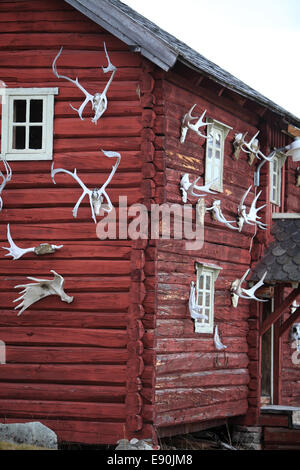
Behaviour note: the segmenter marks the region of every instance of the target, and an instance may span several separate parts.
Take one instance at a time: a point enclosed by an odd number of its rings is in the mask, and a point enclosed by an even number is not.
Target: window
[[[202,313],[206,314],[208,319],[199,319],[195,320],[195,331],[199,333],[213,333],[214,323],[214,289],[215,282],[218,276],[219,272],[222,268],[214,265],[204,264],[200,263],[196,263],[196,272],[197,276],[196,289],[196,298],[197,304],[202,307]]]
[[[3,98],[2,109],[2,124],[1,155],[8,160],[51,160],[53,147],[53,124],[54,102],[54,95],[58,93],[58,88],[19,88],[13,89],[5,88],[2,94]]]
[[[278,152],[273,158],[270,163],[270,202],[279,206],[281,205],[281,173],[282,167],[285,161],[286,157],[283,153]]]
[[[205,177],[205,184],[206,184],[215,179],[217,179],[211,187],[215,190],[221,192],[223,191],[223,174],[224,154],[224,150],[225,140],[231,127],[230,127],[215,120],[210,120],[210,123],[208,127],[208,135],[206,147]]]

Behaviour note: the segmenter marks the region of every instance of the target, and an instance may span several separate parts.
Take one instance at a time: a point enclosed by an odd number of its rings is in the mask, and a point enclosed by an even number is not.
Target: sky
[[[300,119],[300,0],[137,0],[121,0],[125,3],[197,51],[204,56],[247,84]]]

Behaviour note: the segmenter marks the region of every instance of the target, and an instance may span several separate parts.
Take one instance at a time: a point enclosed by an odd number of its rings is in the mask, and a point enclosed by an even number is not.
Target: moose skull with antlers
[[[267,270],[264,274],[260,280],[254,285],[248,289],[243,288],[242,285],[245,280],[250,272],[250,267],[241,278],[242,279],[237,279],[231,283],[231,291],[232,303],[234,307],[237,307],[239,298],[243,298],[249,300],[253,299],[260,302],[264,302],[269,301],[266,299],[260,299],[255,296],[255,292],[264,284],[264,280],[267,274]]]
[[[73,217],[76,218],[78,209],[85,195],[88,195],[92,216],[93,221],[97,224],[96,215],[100,214],[101,207],[105,212],[111,212],[113,206],[109,197],[106,192],[106,188],[110,182],[116,171],[121,159],[121,155],[117,152],[107,151],[102,150],[105,156],[111,158],[116,157],[117,159],[116,163],[113,166],[110,174],[105,183],[99,188],[89,189],[81,180],[78,176],[76,168],[73,172],[63,169],[54,169],[54,163],[52,164],[51,171],[51,176],[54,184],[56,184],[54,178],[55,174],[63,172],[71,176],[74,180],[78,182],[83,191],[81,195],[73,209]],[[106,199],[107,205],[102,204]]]
[[[0,211],[2,210],[3,206],[3,200],[1,195],[3,190],[8,182],[11,180],[12,176],[12,172],[11,168],[8,163],[5,159],[1,158],[1,159],[3,162],[6,174],[5,176],[1,170],[0,173],[0,178],[2,178],[2,181],[0,185]]]
[[[182,121],[180,142],[183,143],[185,142],[186,134],[189,129],[195,132],[197,135],[206,139],[207,137],[200,132],[198,128],[206,126],[210,123],[205,123],[203,119],[205,115],[206,111],[207,110],[204,111],[200,117],[194,116],[192,116],[192,112],[195,108],[196,104],[191,107],[191,108],[184,116]],[[197,119],[197,121],[193,124],[190,122],[195,119]]]
[[[112,64],[108,55],[105,42],[104,43],[104,47],[105,53],[108,63],[107,67],[101,67],[104,73],[112,72],[111,76],[104,89],[102,93],[96,93],[93,95],[91,94],[79,83],[78,78],[74,80],[64,75],[59,75],[57,71],[56,63],[62,51],[63,47],[62,46],[60,50],[56,56],[53,62],[52,67],[53,72],[57,78],[65,79],[76,85],[83,93],[85,95],[85,99],[81,105],[78,109],[70,105],[73,110],[77,111],[79,118],[83,120],[82,114],[88,102],[91,102],[92,106],[92,110],[94,111],[94,116],[91,121],[96,124],[98,120],[103,114],[107,108],[107,99],[106,95],[109,87],[114,77],[117,68]]]

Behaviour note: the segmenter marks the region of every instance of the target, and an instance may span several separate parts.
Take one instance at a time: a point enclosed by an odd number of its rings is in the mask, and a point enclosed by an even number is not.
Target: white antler
[[[70,105],[73,110],[77,111],[78,114],[81,120],[83,120],[82,114],[88,102],[91,102],[92,108],[95,113],[91,121],[96,124],[98,120],[103,114],[107,108],[107,99],[106,94],[115,74],[117,69],[111,62],[108,55],[105,43],[104,41],[104,47],[105,53],[108,63],[107,67],[102,67],[103,73],[113,72],[109,80],[102,93],[96,93],[95,95],[91,95],[79,82],[77,78],[74,80],[64,75],[59,75],[57,71],[56,63],[62,51],[63,47],[62,46],[60,50],[56,56],[52,64],[52,68],[53,72],[57,78],[65,79],[69,81],[79,88],[83,93],[85,95],[85,99],[81,105],[78,109]]]
[[[223,214],[221,208],[221,201],[219,200],[217,200],[213,202],[213,206],[209,208],[206,208],[207,212],[211,210],[215,219],[224,224],[230,228],[235,230],[239,230],[237,226],[230,225],[234,222],[236,222],[234,220],[228,221]]]
[[[249,225],[256,225],[260,228],[264,230],[266,229],[268,225],[261,222],[257,219],[262,219],[257,214],[260,210],[267,206],[265,204],[256,209],[256,204],[262,191],[257,194],[253,200],[250,208],[247,214],[247,209],[245,204],[245,200],[247,197],[252,187],[252,184],[244,194],[242,198],[238,207],[238,214],[239,218],[238,223],[240,232],[242,228],[245,221]]]
[[[73,173],[68,170],[62,169],[54,169],[54,161],[51,168],[51,175],[54,185],[55,183],[54,177],[57,173],[62,172],[67,174],[71,176],[81,187],[83,191],[81,195],[73,209],[73,217],[76,218],[78,209],[82,201],[86,195],[88,195],[93,219],[95,223],[97,223],[96,216],[100,214],[101,207],[105,212],[111,212],[113,206],[109,197],[107,194],[106,189],[116,171],[121,159],[121,155],[116,152],[106,151],[102,150],[102,151],[106,157],[113,158],[113,157],[117,158],[115,165],[113,165],[111,172],[108,178],[104,184],[99,188],[95,188],[91,190],[84,184],[78,176],[76,168]],[[105,198],[108,206],[103,206],[103,202]]]
[[[195,286],[194,282],[192,280],[190,287],[189,306],[189,311],[192,319],[208,319],[207,315],[203,314],[202,311],[202,307],[200,306],[196,303]]]
[[[259,147],[259,143],[257,137],[260,131],[258,131],[250,140],[249,142],[246,142],[245,139],[247,132],[245,134],[239,133],[235,135],[235,139],[234,143],[233,143],[236,149],[238,149],[242,150],[246,153],[248,154],[252,154],[258,158],[259,159],[263,158],[265,160],[271,162],[275,154],[275,152],[274,152],[268,157],[263,154],[260,150]]]
[[[227,348],[221,341],[218,330],[218,325],[216,325],[215,328],[214,338],[214,342],[216,349],[221,350],[223,350]]]
[[[180,189],[182,193],[182,199],[184,203],[186,203],[188,198],[188,196],[193,197],[204,197],[206,194],[197,193],[193,190],[200,191],[206,193],[216,194],[216,192],[215,192],[210,189],[213,184],[219,178],[216,178],[205,185],[203,186],[198,186],[197,183],[199,181],[200,177],[196,178],[196,180],[192,183],[190,182],[188,173],[187,173],[182,176],[180,183]]]
[[[7,238],[10,245],[10,247],[2,247],[3,249],[8,251],[8,253],[4,256],[12,256],[14,260],[21,258],[24,254],[28,253],[33,252],[38,255],[45,254],[53,253],[54,252],[58,249],[62,249],[63,245],[57,246],[58,245],[46,244],[48,243],[41,244],[37,247],[34,247],[23,249],[17,246],[14,242],[11,236],[10,231],[10,226],[11,225],[7,224]]]
[[[21,308],[22,309],[18,312],[18,316],[22,314],[24,311],[26,309],[34,303],[48,296],[53,295],[58,295],[62,301],[69,303],[73,302],[73,297],[68,296],[63,290],[64,280],[62,276],[51,270],[50,272],[54,273],[54,278],[52,280],[46,279],[41,279],[30,277],[26,277],[30,280],[37,281],[34,283],[19,285],[15,286],[15,288],[25,288],[19,293],[23,294],[18,298],[13,301],[17,302],[21,300],[21,303],[14,308],[17,309]]]
[[[242,285],[246,279],[251,269],[248,269],[245,273],[241,279],[237,279],[231,283],[231,290],[233,306],[236,307],[238,302],[238,298],[243,298],[249,300],[256,300],[262,302],[269,301],[266,299],[260,299],[255,296],[255,292],[264,284],[264,280],[267,274],[267,270],[264,274],[260,280],[252,287],[248,289],[243,288]]]
[[[193,131],[199,136],[205,138],[207,138],[207,136],[203,135],[199,130],[200,127],[203,127],[208,125],[209,123],[204,122],[203,118],[204,118],[206,111],[207,110],[204,111],[200,117],[194,116],[192,116],[192,112],[197,104],[194,104],[191,108],[184,116],[182,122],[180,143],[184,143],[188,129],[192,130]],[[199,119],[195,122],[197,123],[192,124],[191,121],[195,119]]]
[[[6,174],[5,176],[1,170],[0,173],[0,178],[2,178],[2,181],[0,185],[0,211],[2,210],[3,206],[3,200],[1,195],[3,190],[8,182],[11,180],[12,176],[12,172],[11,168],[6,160],[7,159],[5,159],[1,157],[1,159],[3,162]]]

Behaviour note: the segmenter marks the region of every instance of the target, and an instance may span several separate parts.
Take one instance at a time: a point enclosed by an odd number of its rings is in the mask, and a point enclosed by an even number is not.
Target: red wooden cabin
[[[3,206],[0,216],[1,246],[7,247],[7,223],[15,243],[22,248],[32,247],[44,242],[65,246],[54,253],[38,256],[31,252],[14,261],[0,249],[1,302],[0,319],[0,339],[6,346],[6,364],[0,364],[0,416],[2,422],[40,421],[55,431],[61,441],[95,444],[115,444],[121,438],[150,438],[209,428],[229,420],[255,426],[261,418],[261,403],[300,406],[300,368],[291,363],[292,347],[287,328],[280,337],[281,317],[290,318],[289,308],[293,300],[297,300],[296,281],[271,279],[259,292],[270,302],[262,303],[240,299],[235,309],[231,300],[231,282],[242,277],[246,270],[258,266],[271,242],[272,213],[300,213],[299,189],[297,185],[297,162],[278,157],[276,169],[268,163],[260,168],[259,205],[267,204],[260,215],[269,228],[262,230],[248,224],[239,232],[212,218],[208,211],[205,216],[204,246],[198,250],[186,249],[186,240],[129,239],[99,240],[88,200],[83,200],[74,219],[72,210],[82,191],[77,182],[67,174],[57,174],[53,185],[50,165],[76,172],[89,188],[99,187],[106,181],[113,164],[100,150],[119,152],[123,158],[107,189],[113,205],[117,207],[120,196],[127,196],[128,206],[138,202],[145,205],[169,203],[183,204],[179,181],[186,172],[192,182],[200,176],[199,185],[211,178],[219,155],[221,160],[215,194],[208,194],[204,201],[208,209],[218,199],[227,220],[236,220],[238,204],[246,190],[253,185],[245,204],[249,208],[254,196],[254,177],[259,161],[255,158],[251,166],[247,154],[242,151],[237,159],[233,144],[236,134],[248,132],[247,139],[259,132],[260,150],[268,156],[273,148],[283,147],[293,141],[292,126],[300,128],[300,120],[206,59],[117,0],[40,0],[8,1],[0,0],[1,49],[0,58],[0,78],[7,86],[3,88],[1,148],[12,170],[12,177],[2,192]],[[66,294],[74,297],[73,303],[64,303],[55,295],[35,303],[18,316],[14,301],[18,296],[15,286],[28,283],[27,276],[50,279],[52,269],[64,277]],[[109,78],[100,67],[107,65],[104,42],[111,61],[118,68],[107,93],[108,107],[95,126],[91,121],[93,113],[89,102],[81,120],[75,110],[85,100],[82,92],[73,84],[54,75],[51,65],[61,46],[63,50],[57,62],[58,73],[78,80],[91,93],[103,90]],[[193,115],[198,117],[205,109],[213,139],[204,139],[189,129],[184,142],[180,142],[182,118],[195,103]],[[191,281],[197,282],[197,295],[210,295],[208,303],[209,324],[204,326],[191,318],[188,308]],[[262,324],[267,315],[268,326],[274,325],[272,356],[268,349],[272,341],[263,339]],[[217,351],[213,338],[216,324],[226,351]],[[41,102],[48,120],[40,121],[38,109]],[[224,151],[218,154],[218,137],[223,139]],[[292,290],[294,294],[284,304],[281,299]],[[214,152],[213,161],[208,161],[209,145]],[[201,275],[207,284],[201,291]],[[297,309],[289,325],[297,321]],[[51,104],[54,108],[52,129]]]

